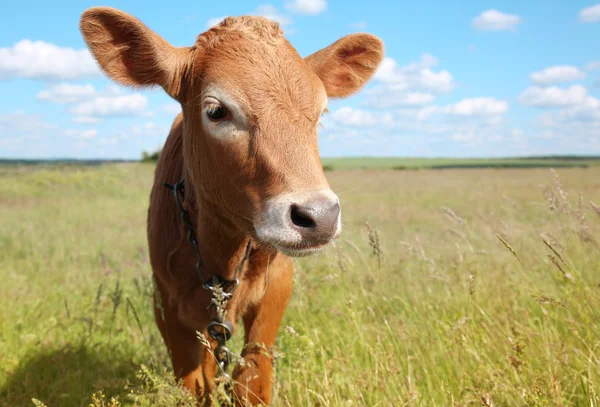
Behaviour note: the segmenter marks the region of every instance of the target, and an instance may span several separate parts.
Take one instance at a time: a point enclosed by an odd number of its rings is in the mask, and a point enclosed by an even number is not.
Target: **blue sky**
[[[350,33],[364,31],[378,35],[385,42],[386,58],[370,84],[351,98],[331,101],[319,136],[322,156],[411,156],[478,157],[550,154],[600,154],[600,4],[598,0],[532,1],[419,1],[331,0],[231,1],[221,2],[179,1],[175,2],[109,1],[101,4],[119,8],[136,16],[175,46],[192,45],[196,36],[225,15],[261,14],[280,22],[288,39],[303,57]],[[142,151],[160,148],[179,106],[159,89],[136,91],[115,85],[105,78],[92,60],[78,29],[79,16],[86,8],[99,3],[80,1],[47,2],[34,0],[27,2],[8,2],[0,16],[0,158],[139,158]]]

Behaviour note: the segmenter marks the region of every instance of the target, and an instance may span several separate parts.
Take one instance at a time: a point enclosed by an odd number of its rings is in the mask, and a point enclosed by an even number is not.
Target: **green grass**
[[[554,168],[577,167],[587,167],[600,165],[600,157],[594,156],[550,156],[545,157],[503,158],[494,159],[476,158],[436,158],[366,157],[324,158],[322,163],[327,170],[351,170],[364,169],[371,170],[394,169],[439,169],[462,168]]]
[[[557,169],[558,179],[549,169],[494,169],[429,171],[332,171],[327,177],[343,204],[344,231],[339,241],[323,253],[296,261],[294,294],[285,316],[277,344],[281,357],[276,361],[275,406],[597,406],[600,401],[600,247],[600,213],[588,201],[600,203],[600,167]],[[0,167],[0,406],[33,406],[33,397],[49,407],[103,405],[91,396],[100,391],[126,405],[163,406],[188,405],[185,394],[172,384],[166,351],[152,317],[152,293],[145,232],[146,211],[154,167],[150,164],[113,164],[94,167]],[[240,350],[239,334],[233,348]]]

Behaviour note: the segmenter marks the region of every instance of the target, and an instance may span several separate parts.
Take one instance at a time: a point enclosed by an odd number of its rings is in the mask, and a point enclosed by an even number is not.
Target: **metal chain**
[[[179,210],[181,219],[187,229],[187,240],[193,246],[196,258],[196,269],[200,278],[203,288],[211,292],[211,300],[207,310],[214,306],[216,311],[216,316],[212,318],[207,328],[209,336],[218,343],[213,352],[219,367],[217,377],[224,379],[227,386],[227,391],[231,391],[231,379],[228,373],[228,369],[232,359],[232,354],[226,344],[233,334],[233,323],[226,318],[226,305],[239,285],[241,272],[251,253],[252,247],[252,239],[249,239],[244,256],[236,267],[232,281],[219,276],[214,275],[207,279],[202,270],[203,263],[198,248],[197,236],[187,210],[183,207],[181,198],[185,197],[184,178],[172,186],[163,182],[164,186],[172,190]]]

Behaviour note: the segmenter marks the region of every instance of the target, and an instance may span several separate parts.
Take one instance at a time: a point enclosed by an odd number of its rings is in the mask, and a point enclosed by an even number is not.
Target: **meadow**
[[[322,253],[296,261],[294,293],[277,340],[274,406],[371,406],[596,406],[600,404],[600,207],[600,166],[586,168],[394,170],[373,169],[366,171],[338,168],[326,174],[342,202],[344,230],[340,239]],[[152,287],[145,232],[146,213],[154,164],[115,163],[95,166],[0,166],[0,406],[189,406],[192,401],[173,382],[166,350],[153,320]],[[233,349],[241,348],[237,334]]]

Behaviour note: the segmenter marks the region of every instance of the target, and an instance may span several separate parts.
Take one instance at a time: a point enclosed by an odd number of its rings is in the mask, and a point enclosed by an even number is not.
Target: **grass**
[[[600,204],[600,167],[559,169],[494,169],[430,171],[334,171],[327,175],[343,204],[344,230],[341,239],[324,253],[296,261],[294,294],[279,334],[274,406],[597,406],[600,402],[600,247],[600,211],[593,203]],[[152,164],[114,164],[91,167],[0,167],[0,406],[156,406],[191,405],[187,396],[172,382],[167,355],[152,317],[152,291],[145,236],[145,218],[153,172]],[[235,336],[234,349],[240,349],[239,335]]]
[[[578,167],[582,168],[600,165],[600,156],[548,156],[543,157],[503,158],[492,159],[462,158],[405,158],[391,157],[387,158],[367,157],[323,158],[323,164],[327,171],[340,170],[376,170],[393,169],[397,170],[416,169],[449,169],[470,168],[474,169],[485,168],[565,168]]]

